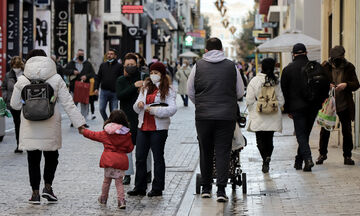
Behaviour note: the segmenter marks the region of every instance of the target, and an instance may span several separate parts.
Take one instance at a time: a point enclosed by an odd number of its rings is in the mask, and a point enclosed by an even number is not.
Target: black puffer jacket
[[[289,113],[299,111],[303,111],[311,107],[311,103],[310,105],[304,96],[303,88],[304,90],[304,84],[303,82],[304,78],[301,73],[302,69],[309,61],[306,55],[300,55],[295,57],[294,61],[284,68],[281,78],[281,87],[285,101],[284,108],[284,112]]]
[[[95,76],[95,72],[93,67],[91,63],[89,61],[85,60],[83,63],[83,67],[82,71],[79,72],[81,73],[75,76],[74,73],[75,70],[79,70],[76,67],[76,62],[74,61],[69,62],[67,66],[66,65],[66,70],[64,71],[64,75],[66,75],[70,76],[70,92],[74,92],[75,81],[80,81],[82,76],[85,75],[86,77],[86,78],[85,82],[89,83],[90,78],[92,78]]]

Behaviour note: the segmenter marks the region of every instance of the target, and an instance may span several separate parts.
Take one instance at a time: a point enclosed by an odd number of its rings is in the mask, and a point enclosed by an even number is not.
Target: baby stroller
[[[243,194],[247,194],[247,188],[246,173],[242,172],[240,160],[240,153],[244,147],[245,145],[246,147],[247,142],[246,138],[243,136],[245,144],[239,148],[231,150],[229,169],[229,177],[228,175],[233,190],[236,190],[236,186],[242,186],[242,190]],[[237,123],[240,128],[236,128],[236,130],[245,127],[246,123],[246,119],[245,117],[240,115],[240,112],[238,112],[238,116]],[[202,184],[201,174],[197,173],[196,176],[196,194],[200,194],[200,192]],[[216,160],[215,153],[214,151],[213,164],[213,176],[212,174],[213,179],[217,179],[216,166]],[[233,144],[234,146],[234,141]]]

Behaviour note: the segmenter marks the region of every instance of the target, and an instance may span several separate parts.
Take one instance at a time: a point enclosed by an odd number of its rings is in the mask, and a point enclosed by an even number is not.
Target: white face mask
[[[13,68],[14,72],[18,74],[21,72],[21,68]]]
[[[151,81],[155,84],[159,82],[161,78],[159,75],[155,74],[151,74],[150,77]]]

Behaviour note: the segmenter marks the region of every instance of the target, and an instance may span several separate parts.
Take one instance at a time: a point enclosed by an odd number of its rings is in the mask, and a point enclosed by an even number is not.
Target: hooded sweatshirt
[[[104,150],[101,157],[100,162],[100,168],[111,168],[123,170],[127,170],[129,166],[128,158],[126,154],[132,152],[134,146],[131,139],[131,134],[129,128],[126,127],[119,124],[113,123],[109,123],[105,126],[103,131],[96,132],[86,129],[83,132],[83,136],[95,141],[102,142],[104,146]]]
[[[212,50],[204,54],[203,59],[207,62],[213,63],[217,63],[222,61],[226,59],[226,58],[223,51],[219,50]],[[188,79],[187,86],[188,95],[191,101],[195,104],[195,89],[194,84],[196,72],[196,64],[195,64],[190,74]],[[240,99],[244,94],[244,87],[242,79],[239,70],[237,69],[235,63],[234,66],[236,70],[237,77],[236,78],[236,88],[237,98]]]

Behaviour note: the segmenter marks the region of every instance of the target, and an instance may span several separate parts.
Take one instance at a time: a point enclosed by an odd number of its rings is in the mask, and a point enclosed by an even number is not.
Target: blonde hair
[[[22,57],[16,56],[15,56],[11,58],[10,65],[11,68],[22,68],[20,69],[24,70],[24,64],[21,58]]]

